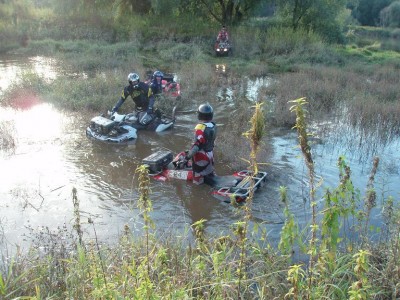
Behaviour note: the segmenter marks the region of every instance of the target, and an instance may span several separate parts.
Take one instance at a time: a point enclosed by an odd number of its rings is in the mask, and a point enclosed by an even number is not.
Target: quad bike
[[[227,56],[232,54],[232,48],[229,42],[225,42],[217,41],[214,46],[214,48],[216,56]]]
[[[144,111],[137,111],[127,114],[110,113],[109,111],[106,115],[97,116],[92,119],[86,130],[86,135],[90,138],[101,141],[113,143],[120,143],[129,141],[137,138],[137,130],[149,130],[157,132],[161,132],[173,127],[175,120],[175,107],[174,107],[171,116],[165,114],[156,109],[154,113],[150,114]]]
[[[168,97],[175,98],[176,100],[180,100],[181,96],[181,90],[180,83],[175,80],[175,75],[170,73],[165,73],[162,81],[162,85],[163,95],[167,96]],[[152,76],[152,72],[147,72],[147,76],[148,78],[145,82],[145,83],[150,84]]]
[[[249,197],[250,193],[257,190],[266,180],[267,172],[258,172],[256,175],[247,170],[241,170],[243,171],[236,172],[228,176],[215,176],[205,177],[205,183],[213,187],[212,195],[216,196],[225,202],[231,202],[230,200],[234,199],[238,203],[243,202]],[[191,165],[191,161],[185,161],[185,152],[181,152],[174,157],[171,151],[167,150],[160,150],[143,159],[143,164],[147,166],[149,171],[149,175],[154,179],[160,181],[166,181],[172,179],[177,179],[189,181],[193,181],[193,171]]]

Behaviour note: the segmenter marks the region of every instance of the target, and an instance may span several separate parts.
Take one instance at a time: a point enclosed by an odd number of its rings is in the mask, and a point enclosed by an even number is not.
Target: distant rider
[[[139,75],[135,73],[130,73],[128,76],[129,85],[125,87],[123,91],[120,99],[117,103],[113,108],[111,112],[113,113],[117,112],[128,96],[131,96],[136,106],[136,110],[141,111],[145,111],[152,116],[155,99],[152,90],[149,85],[145,83],[140,81]]]
[[[158,94],[162,94],[163,90],[162,82],[164,77],[164,75],[160,70],[159,72],[158,70],[153,73],[152,78],[150,84],[150,86],[153,92],[153,94],[157,95]]]
[[[225,26],[222,26],[222,27],[218,34],[217,39],[217,43],[224,42],[228,43],[229,41],[229,36],[227,30]]]
[[[200,121],[195,127],[195,133],[194,142],[186,155],[185,160],[190,160],[191,158],[193,162],[192,166],[193,170],[193,182],[196,184],[203,184],[205,178],[214,176],[215,172],[213,152],[217,129],[216,124],[212,121],[213,117],[213,109],[210,104],[206,103],[207,104],[201,104],[198,108],[198,120]]]

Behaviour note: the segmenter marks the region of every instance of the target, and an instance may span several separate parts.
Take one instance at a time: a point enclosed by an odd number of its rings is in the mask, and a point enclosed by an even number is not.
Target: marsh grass
[[[264,51],[270,55],[274,55],[276,56],[283,55],[287,55],[291,53],[298,52],[305,52],[303,51],[319,45],[323,45],[320,38],[315,34],[301,30],[294,32],[291,28],[285,27],[273,27],[268,30],[264,46]]]
[[[370,70],[339,69],[330,67],[308,68],[296,73],[290,73],[283,75],[271,85],[270,90],[275,96],[275,105],[274,122],[278,125],[285,125],[290,126],[294,124],[294,117],[288,114],[288,105],[285,99],[293,98],[299,95],[307,95],[311,115],[314,120],[329,119],[333,117],[348,123],[367,129],[382,128],[378,131],[384,135],[392,136],[399,127],[397,116],[400,112],[398,106],[399,93],[397,88],[399,84],[398,69],[394,66],[384,65],[375,67]],[[286,89],[288,85],[292,89]]]
[[[45,39],[32,41],[29,46],[18,50],[17,53],[24,55],[37,55],[37,52],[44,56],[50,56],[60,61],[68,62],[63,68],[68,71],[73,72],[96,72],[118,68],[134,67],[136,61],[140,58],[138,53],[139,45],[138,41],[134,40],[129,42],[123,42],[114,44],[110,44],[100,41],[77,40],[79,41]]]

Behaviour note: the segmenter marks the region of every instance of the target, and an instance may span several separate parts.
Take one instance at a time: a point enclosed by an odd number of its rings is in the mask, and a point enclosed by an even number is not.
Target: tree
[[[234,24],[239,22],[250,13],[255,6],[259,4],[263,0],[201,0],[197,2],[201,3],[203,8],[209,16],[221,24],[228,24],[226,25]]]
[[[380,12],[380,16],[381,24],[386,27],[395,27],[400,28],[400,1],[396,1],[392,3],[387,7],[386,7]]]
[[[121,15],[134,13],[141,14],[146,14],[150,12],[151,6],[151,1],[149,0],[116,0],[115,2],[118,7],[121,14]]]
[[[380,26],[380,15],[381,10],[389,5],[394,0],[359,0],[359,2],[355,9],[352,12],[353,17],[359,21],[361,25],[366,26]]]
[[[278,13],[292,28],[295,31],[300,28],[310,31],[318,33],[329,41],[339,41],[341,38],[341,33],[342,25],[337,17],[346,9],[346,0],[277,0],[278,9]]]

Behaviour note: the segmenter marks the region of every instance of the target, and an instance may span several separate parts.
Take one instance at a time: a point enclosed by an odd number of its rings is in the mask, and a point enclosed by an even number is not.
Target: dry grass
[[[359,124],[368,128],[372,125],[377,125],[377,120],[385,120],[384,122],[398,128],[398,123],[400,96],[399,86],[400,82],[399,70],[394,67],[386,66],[379,66],[370,71],[345,69],[326,67],[304,69],[296,73],[288,73],[281,76],[271,87],[271,91],[275,96],[276,101],[275,114],[275,124],[293,126],[295,117],[288,113],[288,99],[294,99],[301,96],[307,97],[313,120],[320,120],[337,116],[349,120],[349,124]],[[348,112],[349,116],[342,113]]]

